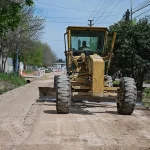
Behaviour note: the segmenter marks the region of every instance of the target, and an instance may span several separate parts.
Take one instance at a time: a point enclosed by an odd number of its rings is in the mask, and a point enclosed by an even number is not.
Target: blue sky
[[[65,58],[64,53],[64,44],[63,37],[67,27],[68,26],[72,25],[73,26],[87,26],[88,24],[88,18],[93,19],[94,16],[95,24],[94,26],[104,27],[108,27],[121,19],[124,13],[127,9],[130,9],[130,0],[36,0],[35,3],[36,11],[36,15],[47,18],[46,21],[45,26],[44,33],[42,37],[40,37],[43,42],[47,42],[52,49],[56,54],[58,58]],[[143,0],[132,0],[133,6],[133,8],[145,1]],[[133,16],[134,17],[138,15],[138,13]],[[75,10],[70,10],[73,9]]]

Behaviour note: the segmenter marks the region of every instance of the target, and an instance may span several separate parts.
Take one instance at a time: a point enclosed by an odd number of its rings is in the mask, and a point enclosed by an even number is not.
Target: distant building
[[[54,63],[53,66],[53,68],[60,69],[66,69],[66,63]]]

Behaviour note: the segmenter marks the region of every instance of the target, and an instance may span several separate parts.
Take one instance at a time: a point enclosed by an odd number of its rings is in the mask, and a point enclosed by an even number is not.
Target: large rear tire
[[[127,115],[131,115],[133,113],[136,102],[137,96],[137,91],[136,84],[133,78],[125,77],[121,79],[119,92],[118,93],[117,108],[119,114]]]
[[[70,112],[71,102],[71,86],[70,79],[66,76],[60,76],[57,78],[56,95],[56,107],[57,113],[69,114],[68,113]]]

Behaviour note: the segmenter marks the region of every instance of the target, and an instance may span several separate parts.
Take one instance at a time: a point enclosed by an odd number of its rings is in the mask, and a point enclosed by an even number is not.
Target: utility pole
[[[95,24],[92,24],[93,21],[95,20],[89,20],[91,19],[87,20],[91,23],[87,24],[91,27]]]
[[[132,54],[132,70],[131,77],[133,77],[134,64],[134,60],[135,54],[134,56],[134,51],[135,50],[131,49],[133,51]],[[132,23],[133,17],[132,19],[133,15],[132,17],[133,12],[132,9],[133,11],[132,6],[132,0],[130,0],[130,7],[131,11],[130,9],[131,17],[131,25],[132,27]]]
[[[130,0],[131,13],[131,23],[132,21],[132,12],[133,14],[132,9],[132,0]]]

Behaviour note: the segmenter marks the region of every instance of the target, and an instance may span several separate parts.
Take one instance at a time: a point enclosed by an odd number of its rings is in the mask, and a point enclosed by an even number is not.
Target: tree
[[[30,41],[30,42],[28,41],[29,46],[28,44],[29,47],[30,45],[30,50],[22,51],[22,53],[20,55],[20,62],[21,60],[24,64],[24,69],[25,71],[28,65],[37,66],[43,66],[43,44],[39,41]]]
[[[47,44],[39,41],[39,37],[41,37],[44,26],[44,22],[45,20],[39,17],[34,15],[34,12],[35,8],[33,7],[27,7],[32,5],[33,4],[33,0],[21,0],[20,2],[16,2],[12,0],[4,0],[0,1],[0,13],[2,14],[0,17],[0,57],[2,57],[2,68],[0,71],[3,72],[5,71],[5,65],[7,58],[8,57],[9,57],[13,58],[14,62],[14,69],[16,65],[16,72],[19,68],[18,61],[23,61],[26,67],[28,65],[43,66],[43,65],[46,67],[52,65],[54,62],[56,57],[55,54]]]
[[[10,46],[10,42],[8,43],[8,40],[6,39],[6,35],[8,31],[14,31],[18,26],[20,22],[21,18],[20,12],[24,6],[30,6],[34,3],[33,2],[32,0],[23,0],[18,2],[11,0],[1,0],[0,3],[0,35],[0,55],[2,62],[2,68],[0,68],[0,71],[3,72],[4,72],[5,68],[5,64],[8,56],[7,56],[9,52],[9,48],[8,47]],[[7,47],[7,43],[9,45]]]
[[[31,6],[33,4],[33,0],[26,0],[18,1],[18,2],[14,0],[15,1],[11,0],[1,0],[0,3],[0,15],[1,13],[0,18],[0,36],[1,36],[10,29],[14,30],[18,25],[21,19],[20,12],[22,8],[26,5],[27,6]]]
[[[18,63],[17,58],[24,54],[24,58],[25,58],[27,53],[28,56],[28,51],[30,51],[34,50],[32,46],[33,42],[37,40],[39,35],[43,34],[42,33],[41,30],[42,32],[44,25],[44,19],[42,19],[36,16],[34,16],[34,12],[35,8],[33,7],[28,7],[24,6],[20,12],[21,19],[19,23],[17,28],[14,30],[8,30],[5,35],[5,39],[3,39],[1,51],[2,63],[2,72],[4,72],[5,68],[5,63],[7,58],[11,53],[11,56],[14,60],[14,69],[16,65],[18,69],[18,67],[19,67],[17,63]],[[17,56],[16,58],[16,54]]]
[[[58,63],[65,63],[65,61],[61,58],[60,58],[55,61]]]
[[[117,37],[114,50],[114,56],[112,60],[111,68],[110,72],[113,74],[115,72],[116,68],[118,68],[122,70],[123,76],[127,76],[134,77],[136,81],[137,85],[139,89],[142,87],[144,74],[147,72],[150,62],[150,35],[149,37],[150,31],[150,25],[147,19],[144,19],[140,20],[136,23],[134,25],[129,22],[122,21],[117,23],[109,27],[111,33],[115,31],[116,33],[117,31]]]
[[[20,57],[25,57],[22,60],[25,65],[25,66],[30,65],[36,65],[35,62],[37,62],[37,66],[41,66],[43,64],[41,60],[41,57],[43,57],[42,52],[41,44],[38,40],[38,37],[40,37],[44,28],[44,22],[45,20],[38,17],[34,15],[35,8],[33,7],[24,7],[22,11],[22,19],[18,27],[19,32],[16,34],[20,35],[18,39],[19,43],[18,44],[16,40],[16,50],[18,45],[19,45],[20,51]],[[38,61],[35,61],[37,57]],[[39,57],[36,56],[40,55],[39,56]]]
[[[49,67],[49,66],[53,65],[54,61],[55,63],[56,58],[56,54],[51,50],[50,46],[46,43],[44,43],[43,46],[43,63],[45,67]]]

